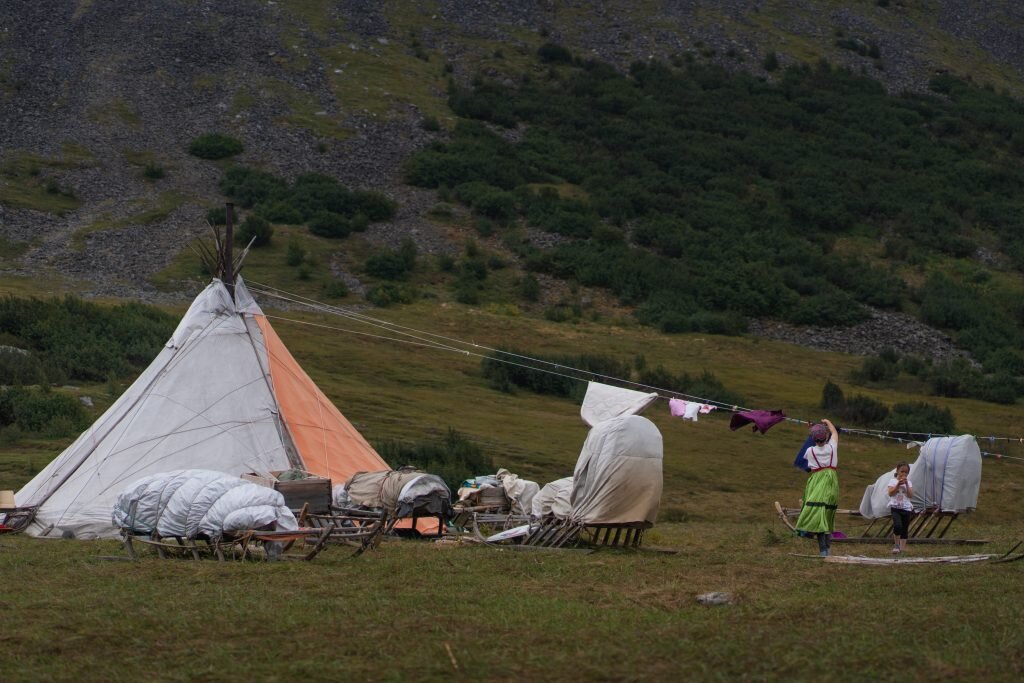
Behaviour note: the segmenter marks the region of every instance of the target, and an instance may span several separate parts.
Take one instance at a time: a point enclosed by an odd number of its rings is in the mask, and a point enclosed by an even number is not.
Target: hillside
[[[397,213],[342,242],[322,240],[309,244],[312,295],[340,279],[353,302],[373,287],[362,262],[379,247],[396,248],[404,237],[412,237],[420,255],[458,258],[468,237],[475,236],[517,273],[524,255],[478,232],[463,206],[446,209],[434,189],[407,184],[406,164],[431,143],[450,141],[457,120],[449,102],[449,79],[467,89],[480,78],[507,88],[524,73],[545,74],[537,48],[556,44],[580,59],[600,60],[625,73],[636,60],[719,68],[775,84],[787,66],[827,62],[878,81],[890,93],[927,93],[935,75],[950,75],[1018,95],[1024,59],[1015,37],[1024,15],[1013,3],[907,2],[810,3],[796,0],[748,3],[326,2],[296,3],[210,2],[151,3],[128,11],[119,2],[80,1],[0,8],[0,151],[0,250],[3,272],[17,291],[41,289],[179,303],[193,294],[197,268],[187,244],[205,233],[206,211],[224,201],[218,184],[229,163],[258,168],[290,181],[307,172],[326,174],[350,188],[380,191],[397,202]],[[613,316],[630,314],[636,302],[580,286],[586,278],[538,271],[539,312],[595,306]],[[896,330],[888,337],[933,339],[909,350],[942,358],[952,354],[940,335],[913,322],[917,303],[870,315],[888,317],[854,336],[876,338],[879,329]],[[1016,272],[998,241],[982,240],[982,249],[963,260],[995,267],[994,285],[1011,297],[1017,286]],[[191,141],[210,132],[229,134],[245,147],[232,161],[205,161],[186,152]],[[803,332],[755,320],[754,331],[808,343]],[[558,233],[532,237],[543,248],[560,246]],[[513,275],[492,277],[490,287],[515,287]],[[911,286],[920,286],[921,271],[898,273]],[[849,350],[878,353],[885,346],[875,343]],[[858,251],[865,245],[853,239],[843,248]],[[514,136],[540,124],[525,121]]]

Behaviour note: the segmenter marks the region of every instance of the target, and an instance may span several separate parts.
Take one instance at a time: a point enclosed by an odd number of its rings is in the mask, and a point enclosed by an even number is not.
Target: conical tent
[[[111,511],[119,493],[131,483],[151,474],[186,469],[208,469],[236,475],[297,468],[342,482],[356,472],[391,469],[317,387],[289,353],[240,279],[236,281],[234,301],[223,283],[216,279],[197,297],[158,357],[94,424],[15,495],[19,506],[39,506],[27,534],[58,536],[70,532],[79,538],[115,537],[117,532],[111,521]]]

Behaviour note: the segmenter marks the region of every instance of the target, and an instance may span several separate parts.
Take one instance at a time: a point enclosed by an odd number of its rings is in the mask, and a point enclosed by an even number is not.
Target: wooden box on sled
[[[242,478],[251,482],[277,490],[284,496],[286,505],[295,512],[299,511],[308,503],[308,511],[317,514],[323,514],[327,513],[332,502],[332,481],[327,478],[314,477],[298,480],[279,480],[275,478],[284,471],[273,471],[269,473],[273,478],[253,473],[241,474]]]

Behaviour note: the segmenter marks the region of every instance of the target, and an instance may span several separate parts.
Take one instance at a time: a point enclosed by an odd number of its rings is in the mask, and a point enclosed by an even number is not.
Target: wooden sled
[[[911,520],[908,536],[908,544],[937,545],[980,545],[989,542],[985,539],[969,539],[945,538],[946,534],[959,516],[958,512],[941,511],[936,508],[931,508],[919,512],[915,512]],[[848,536],[831,539],[836,543],[886,544],[892,542],[893,527],[891,518],[878,518],[871,521],[860,536]],[[775,509],[781,521],[793,532],[797,531],[793,522],[800,514],[800,508],[784,508],[776,500]],[[838,509],[835,514],[864,519],[858,510]]]
[[[329,506],[328,513],[312,513],[307,506],[302,509],[298,517],[301,526],[327,530],[326,543],[352,546],[356,548],[353,557],[378,546],[385,529],[386,519],[384,510],[362,510]]]
[[[549,518],[532,529],[522,544],[526,546],[555,548],[583,546],[594,547],[625,548],[639,548],[642,543],[644,532],[654,525],[649,522],[639,522],[608,524],[597,524],[585,525],[580,523]]]
[[[36,506],[20,507],[6,508],[0,511],[0,534],[14,534],[23,532],[33,520],[37,510]]]
[[[998,556],[991,554],[972,554],[970,555],[936,556],[928,557],[872,557],[849,555],[830,555],[826,557],[807,555],[797,555],[811,559],[817,559],[827,563],[842,564],[854,564],[874,566],[910,565],[931,564],[961,564],[994,561]]]
[[[488,536],[529,523],[529,516],[520,514],[516,514],[507,509],[491,506],[455,507],[455,514],[452,519],[452,526],[458,530],[456,533],[460,533],[471,536],[477,540],[484,541]]]
[[[264,559],[270,561],[285,559],[312,560],[324,549],[332,528],[326,527],[322,529],[304,528],[293,531],[251,530],[231,533],[215,538],[188,539],[179,537],[162,537],[158,534],[140,534],[127,529],[121,529],[127,554],[132,560],[140,559],[135,543],[154,549],[159,559],[184,558],[199,560],[211,557],[221,561],[229,559]]]

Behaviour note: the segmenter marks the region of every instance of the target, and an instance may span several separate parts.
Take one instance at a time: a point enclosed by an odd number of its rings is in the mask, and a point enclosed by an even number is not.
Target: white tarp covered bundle
[[[571,505],[570,501],[573,485],[573,477],[566,477],[551,482],[542,487],[532,500],[531,505],[531,513],[532,517],[539,520],[550,515],[560,519],[567,519],[571,511]]]
[[[915,478],[911,480],[914,489],[913,502],[915,509],[936,507],[943,511],[963,511],[976,509],[980,485],[982,465],[980,448],[972,434],[952,437],[941,437],[929,439],[922,447],[920,454],[913,467]]]
[[[591,428],[575,467],[574,475],[545,485],[533,499],[531,513],[536,520],[549,516],[582,524],[654,523],[659,507],[663,484],[662,466],[663,444],[661,433],[651,421],[637,415],[659,397],[656,393],[645,393],[590,381],[581,409],[581,417]]]
[[[496,474],[497,479],[504,490],[505,494],[512,504],[512,512],[527,515],[531,513],[533,500],[540,489],[539,485],[535,482],[523,479],[504,468],[499,468]]]
[[[162,537],[195,538],[199,536],[218,537],[225,533],[253,529],[271,528],[281,530],[294,530],[299,527],[281,492],[220,472],[194,469],[168,472],[148,476],[132,484],[119,495],[113,508],[112,521],[114,526],[142,534],[158,533]]]
[[[397,471],[359,472],[352,476],[345,485],[344,489],[353,504],[374,508],[384,508],[391,517],[401,517],[436,515],[449,515],[451,511],[451,493],[445,482],[438,476],[406,468]],[[333,498],[338,499],[339,495],[335,493]]]
[[[639,414],[651,403],[658,398],[658,394],[641,392],[590,381],[581,408],[581,417],[587,425],[592,426],[609,419],[622,416]]]
[[[18,505],[39,507],[26,533],[36,536],[72,535],[82,539],[118,536],[109,516],[119,492],[144,476],[170,471],[203,468],[234,475],[300,468],[324,477],[347,478],[355,471],[388,466],[294,361],[239,277],[233,300],[224,284],[216,279],[197,297],[156,359],[95,423],[16,494]]]
[[[575,522],[586,524],[603,524],[645,522],[653,523],[656,519],[663,485],[662,471],[663,445],[661,433],[651,421],[638,415],[626,415],[601,422],[592,428],[585,442],[574,472],[570,517]]]
[[[913,503],[915,511],[936,507],[943,511],[961,512],[976,509],[981,475],[981,459],[980,448],[971,434],[952,437],[936,437],[928,440],[922,447],[918,459],[912,464],[909,479],[913,489]],[[895,468],[880,476],[876,482],[866,488],[860,507],[860,512],[864,517],[872,519],[885,517],[890,514],[889,508],[888,483],[894,476]]]

